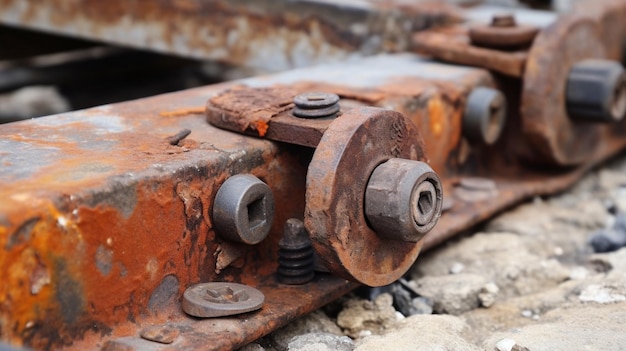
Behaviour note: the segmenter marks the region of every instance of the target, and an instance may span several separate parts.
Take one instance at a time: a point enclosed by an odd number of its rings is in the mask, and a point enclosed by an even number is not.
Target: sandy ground
[[[360,296],[370,296],[372,300],[353,294],[294,322],[242,350],[356,350],[360,351],[385,350],[626,350],[626,248],[604,253],[595,253],[590,241],[595,232],[604,231],[603,242],[595,243],[607,249],[615,249],[626,236],[626,153],[586,177],[568,192],[549,198],[537,198],[487,222],[476,231],[462,236],[420,257],[404,281],[383,289],[367,290]]]

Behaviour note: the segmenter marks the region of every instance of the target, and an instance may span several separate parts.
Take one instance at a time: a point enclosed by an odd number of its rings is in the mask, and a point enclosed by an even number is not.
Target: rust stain
[[[295,92],[287,89],[271,88],[264,88],[250,89],[244,86],[239,86],[227,90],[209,99],[207,106],[207,114],[213,118],[231,126],[236,130],[243,132],[249,128],[257,132],[260,136],[264,136],[267,130],[267,125],[272,117],[293,107],[292,101],[296,94]]]
[[[440,137],[443,131],[443,127],[445,120],[446,114],[444,114],[444,110],[443,105],[440,99],[436,98],[433,98],[428,101],[428,111],[430,119],[430,126],[429,130],[433,135],[435,137]]]
[[[201,107],[193,107],[180,109],[169,111],[163,111],[158,113],[162,117],[175,117],[184,116],[192,114],[204,114],[205,112],[205,107],[203,106]]]

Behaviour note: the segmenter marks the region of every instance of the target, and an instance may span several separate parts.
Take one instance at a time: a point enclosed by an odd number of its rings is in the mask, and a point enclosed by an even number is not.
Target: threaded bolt
[[[310,281],[314,278],[314,251],[303,223],[300,219],[291,218],[286,221],[284,229],[284,235],[279,244],[278,261],[279,265],[278,270],[278,281],[283,284],[294,285],[304,284]]]

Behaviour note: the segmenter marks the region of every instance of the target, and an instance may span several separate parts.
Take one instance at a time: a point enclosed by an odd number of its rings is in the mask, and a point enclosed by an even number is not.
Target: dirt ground
[[[547,198],[536,198],[493,219],[477,229],[419,257],[406,279],[381,289],[367,289],[346,297],[292,323],[242,350],[307,350],[358,350],[518,350],[626,350],[626,248],[619,247],[626,245],[626,153],[586,177],[566,193]]]

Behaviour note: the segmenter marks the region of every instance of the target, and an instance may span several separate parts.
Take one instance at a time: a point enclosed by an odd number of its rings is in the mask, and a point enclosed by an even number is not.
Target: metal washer
[[[197,317],[206,318],[234,315],[257,310],[262,307],[265,298],[263,293],[257,289],[242,284],[223,282],[212,282],[210,283],[202,283],[191,286],[187,288],[183,295],[182,308],[187,314]],[[207,290],[219,291],[228,288],[232,289],[234,294],[245,295],[245,298],[232,302],[225,302],[221,303],[212,301]]]

